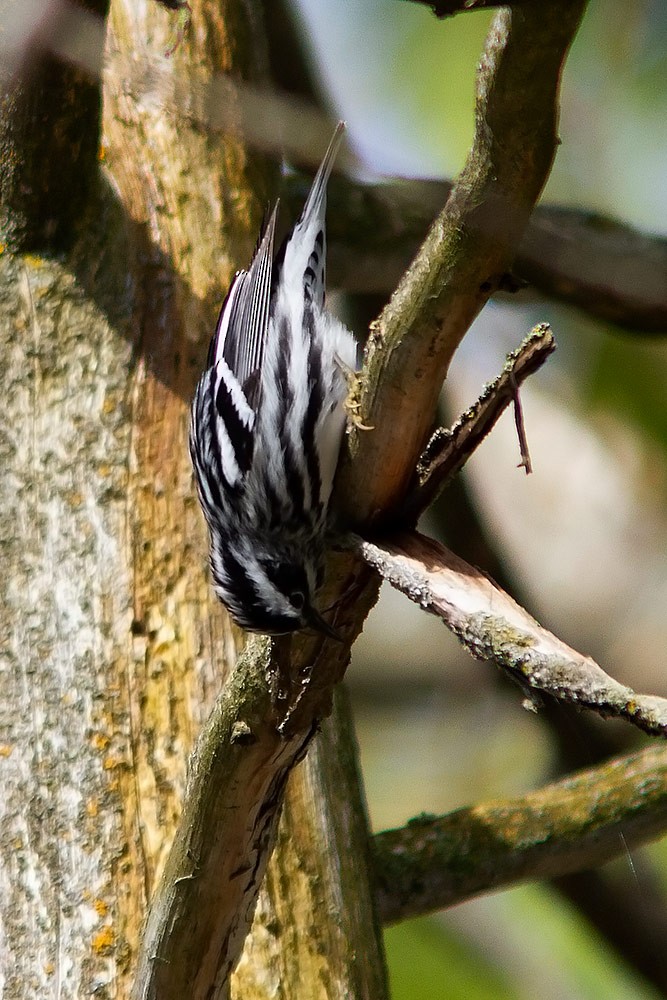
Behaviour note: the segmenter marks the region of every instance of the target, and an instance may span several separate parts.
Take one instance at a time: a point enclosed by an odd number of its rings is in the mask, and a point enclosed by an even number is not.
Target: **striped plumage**
[[[310,626],[333,634],[313,605],[315,594],[321,582],[330,493],[345,425],[346,371],[356,366],[356,345],[350,332],[324,308],[326,186],[345,125],[340,122],[319,169],[300,218],[274,261],[272,256],[277,205],[266,226],[249,269],[236,275],[223,305],[209,351],[207,366],[199,381],[192,406],[190,449],[199,496],[210,533],[210,561],[215,591],[238,624],[249,630],[278,634]]]

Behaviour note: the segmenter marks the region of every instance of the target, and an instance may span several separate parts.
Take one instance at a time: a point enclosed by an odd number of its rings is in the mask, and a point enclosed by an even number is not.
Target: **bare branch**
[[[434,15],[440,19],[442,19],[453,16],[458,13],[479,10],[496,8],[503,5],[501,0],[411,0],[411,2],[429,7]],[[516,6],[520,5],[515,2]]]
[[[373,838],[377,901],[381,920],[386,924],[437,910],[517,882],[554,877],[596,866],[634,847],[659,837],[667,831],[667,748],[660,745],[577,774],[522,797],[479,804],[441,817],[417,817],[404,828],[380,833]]]
[[[210,998],[229,979],[249,928],[256,898],[275,837],[275,830],[289,769],[303,754],[312,734],[303,732],[289,740],[281,740],[273,720],[275,704],[271,691],[272,671],[269,640],[250,641],[200,737],[193,756],[181,820],[168,857],[166,868],[154,895],[140,953],[133,997],[181,1000]]]
[[[356,758],[356,743],[348,692],[340,684],[335,691],[333,715],[321,724],[303,763],[290,774],[276,844],[259,897],[252,933],[246,939],[244,951],[233,978],[232,996],[245,1000],[266,998],[266,982],[281,983],[280,995],[319,1000],[383,1000],[387,995],[381,940],[373,899],[371,845]]]
[[[274,644],[272,654],[253,645],[258,660],[245,662],[236,694],[223,693],[223,702],[205,736],[203,763],[195,773],[169,864],[153,903],[139,975],[136,997],[150,997],[151,984],[159,979],[165,998],[193,994],[192,982],[204,996],[213,983],[223,983],[235,961],[259,887],[259,879],[271,851],[286,772],[306,746],[317,720],[328,713],[333,685],[343,676],[349,648],[302,635]],[[465,308],[459,301],[456,323],[443,334],[441,349],[450,354],[474,314],[504,272],[504,263],[547,174],[555,146],[555,99],[560,65],[578,22],[567,3],[555,19],[539,17],[529,24],[519,17],[517,29],[509,15],[500,18],[490,35],[480,87],[480,119],[476,152],[462,178],[447,223],[450,242],[462,224],[470,227],[463,254],[451,271],[463,280]],[[336,604],[335,628],[351,639],[356,635],[377,591],[368,569],[343,554],[330,588]],[[409,296],[419,290],[414,332],[428,340],[440,315],[418,316],[449,266],[442,261],[435,287],[422,274],[407,281],[398,297],[405,312]],[[528,130],[516,130],[517,107],[527,94],[531,94]],[[252,742],[240,752],[227,744],[233,731],[245,736],[247,725]],[[489,137],[496,129],[509,149],[511,169]],[[411,369],[407,384],[416,401],[422,388]],[[534,65],[525,55],[546,44],[548,49]],[[492,240],[478,238],[492,216],[495,220]],[[359,455],[364,477],[376,475],[379,483],[384,471],[368,469]],[[406,470],[411,475],[417,455],[405,454]],[[454,293],[450,288],[448,296],[440,296],[438,309],[443,309]],[[266,690],[267,677],[276,680],[274,695]],[[427,271],[432,257],[427,251],[420,266]],[[197,928],[197,942],[191,941],[190,922]],[[206,840],[200,831],[215,831],[216,835]],[[443,370],[435,373],[439,388]],[[457,257],[455,244],[446,251]],[[402,406],[393,417],[402,418]],[[224,815],[228,822],[215,822]]]
[[[516,254],[516,271],[543,292],[581,307],[590,313],[627,329],[661,333],[667,329],[667,240],[636,231],[623,223],[585,211],[538,205]],[[408,181],[366,185],[340,177],[331,184],[328,270],[332,285],[354,292],[391,293],[420,245],[435,214],[446,201],[452,186],[450,182]],[[299,163],[326,138],[330,121],[303,98],[287,97],[217,75],[209,84],[186,93],[177,92],[163,64],[137,65],[134,61],[127,66],[125,85],[138,99],[157,96],[166,113],[191,116],[208,128],[232,128],[243,133],[248,143],[276,152],[283,148]],[[61,0],[52,0],[37,38],[26,30],[16,56],[3,49],[6,66],[23,65],[35,40],[65,65],[72,81],[92,81],[98,75],[104,38],[104,21]],[[297,173],[286,180],[288,210],[296,219],[311,179]],[[94,120],[93,144],[80,147],[86,169],[95,163],[97,124]],[[69,102],[60,98],[52,81],[48,90],[60,116],[68,113]],[[3,156],[4,185],[18,174],[18,162]],[[40,184],[11,189],[16,195],[35,198]],[[47,172],[59,159],[55,156],[38,158],[36,169]],[[18,142],[21,117],[13,114],[12,143]],[[34,209],[41,227],[50,212]],[[38,70],[33,66],[30,87],[38,87]],[[181,0],[169,0],[167,7],[187,9]],[[77,218],[81,213],[80,188],[74,184],[77,195]],[[58,129],[50,132],[53,141],[58,141]],[[90,8],[104,9],[102,0]]]
[[[575,651],[540,625],[522,608],[481,571],[471,566],[435,541],[415,532],[400,534],[380,543],[358,540],[357,549],[365,560],[386,580],[420,606],[438,616],[476,658],[495,662],[528,692],[545,692],[563,701],[594,710],[602,716],[624,718],[649,734],[667,736],[667,699],[639,694],[611,678],[591,659]]]
[[[334,686],[340,681],[349,659],[349,647],[376,596],[377,586],[366,568],[348,554],[339,554],[332,575],[348,580],[358,573],[360,586],[352,586],[337,610],[336,629],[350,637],[345,645],[318,636],[296,635],[272,642],[264,638],[251,638],[197,742],[179,824],[163,875],[153,896],[141,948],[133,995],[136,1000],[181,1000],[185,996],[197,1000],[207,998],[227,984],[249,930],[260,884],[273,848],[288,773],[303,756],[317,728],[318,721],[330,713]]]
[[[471,152],[445,208],[379,319],[372,327],[363,371],[360,416],[363,424],[376,428],[373,433],[357,432],[350,437],[350,460],[342,465],[337,495],[351,523],[365,523],[395,507],[405,494],[418,457],[432,425],[437,399],[454,350],[488,297],[503,284],[531,212],[549,172],[556,147],[558,92],[562,64],[580,20],[583,2],[561,2],[498,12],[491,26],[477,80],[476,132]]]
[[[473,452],[488,434],[508,405],[514,401],[518,388],[529,375],[538,370],[555,348],[555,342],[548,324],[539,324],[516,351],[509,355],[502,373],[491,383],[487,385],[481,397],[464,413],[450,430],[439,428],[432,436],[418,463],[416,474],[417,482],[410,490],[396,523],[414,524],[421,513],[427,509],[447,483],[462,467]]]
[[[620,221],[586,211],[539,204],[535,209],[518,248],[512,270],[542,293],[577,306],[592,315],[629,330],[663,334],[667,329],[667,240],[660,236],[643,233]],[[329,193],[328,274],[331,285],[356,293],[390,295],[421,244],[432,220],[451,192],[451,181],[407,180],[365,184],[340,176],[332,180]],[[312,177],[299,173],[287,178],[285,202],[294,218]]]
[[[584,211],[538,205],[519,247],[515,264],[517,274],[547,294],[578,305],[589,313],[628,329],[655,332],[667,330],[667,240],[643,234],[615,220]],[[417,251],[433,219],[450,194],[452,183],[416,180],[368,185],[340,177],[331,183],[328,259],[328,273],[332,285],[354,292],[391,293]],[[286,151],[289,157],[301,163],[325,141],[330,128],[329,119],[301,97],[281,95],[220,75],[185,92],[176,88],[164,64],[128,62],[123,85],[138,99],[158,100],[166,114],[186,115],[208,128],[229,128],[242,133],[249,144],[274,152]],[[98,74],[104,37],[103,20],[60,0],[50,3],[39,40],[59,60],[70,63],[72,79],[92,80]],[[311,179],[298,173],[286,179],[286,203],[291,216],[296,219]],[[34,38],[27,32],[17,59],[24,61]],[[47,171],[58,157],[40,158],[37,168]],[[55,100],[60,114],[67,113],[68,102]],[[165,6],[186,10],[181,0],[169,1]],[[50,213],[35,209],[40,226]],[[80,188],[73,184],[77,192],[77,218],[81,213]],[[4,156],[5,172],[14,161]],[[3,50],[5,61],[11,66],[10,54]],[[30,187],[32,198],[40,185]],[[59,132],[52,129],[53,142]]]

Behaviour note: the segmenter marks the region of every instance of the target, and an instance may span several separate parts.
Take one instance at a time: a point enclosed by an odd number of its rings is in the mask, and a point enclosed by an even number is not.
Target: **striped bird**
[[[318,171],[300,217],[275,258],[273,252],[277,205],[267,222],[248,270],[237,272],[222,307],[209,351],[207,365],[197,385],[191,412],[190,449],[199,497],[210,533],[210,563],[215,591],[235,621],[247,630],[278,634],[309,627],[338,637],[315,607],[315,597],[323,578],[325,540],[330,521],[329,502],[346,418],[347,374],[356,368],[357,348],[351,332],[325,309],[325,219],[327,183],[345,127],[340,122]]]

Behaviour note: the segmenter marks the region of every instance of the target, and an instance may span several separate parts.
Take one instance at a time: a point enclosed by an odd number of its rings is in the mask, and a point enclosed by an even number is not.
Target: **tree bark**
[[[32,32],[27,44],[13,51],[3,47],[3,59],[0,68],[0,241],[12,251],[49,248],[57,250],[69,250],[80,228],[82,208],[93,193],[99,134],[100,102],[99,82],[79,65],[52,54],[52,48],[74,28],[73,22],[106,14],[109,0],[72,0],[71,9],[56,5],[45,12],[35,9],[27,14]],[[6,4],[0,29],[5,47],[13,34],[11,22],[26,16],[19,5]],[[90,41],[87,62],[99,70],[102,59],[102,35],[99,31]]]
[[[356,741],[346,691],[339,687],[334,698],[334,712],[322,725],[304,761],[291,772],[276,845],[258,901],[254,923],[232,982],[232,995],[245,1000],[288,1000],[295,996],[307,996],[309,1000],[382,1000],[387,994],[383,949],[371,887],[373,866],[370,851],[370,839],[356,753]]]
[[[499,10],[491,24],[477,74],[475,132],[472,148],[444,208],[380,317],[372,324],[362,377],[358,412],[364,425],[375,428],[373,435],[359,430],[351,436],[349,462],[343,464],[339,478],[339,494],[349,521],[356,526],[387,524],[401,501],[432,425],[437,402],[453,353],[489,296],[506,282],[527,222],[548,176],[556,152],[561,69],[585,8],[584,0],[543,5],[525,5]]]
[[[235,662],[240,638],[209,588],[204,527],[194,493],[187,451],[188,405],[222,297],[235,269],[248,261],[276,173],[237,138],[203,130],[196,116],[173,115],[173,104],[150,99],[149,74],[159,65],[160,85],[195,92],[215,74],[254,85],[265,80],[265,44],[257,4],[208,0],[194,9],[190,29],[174,48],[174,20],[157,5],[118,0],[111,9],[104,81],[103,139],[98,155],[99,92],[87,77],[82,102],[63,105],[59,89],[40,107],[44,129],[31,134],[29,114],[18,128],[11,101],[3,104],[3,135],[16,153],[16,170],[2,191],[7,228],[17,246],[51,249],[74,243],[61,264],[37,255],[0,257],[2,388],[9,418],[0,439],[5,475],[0,483],[0,539],[5,567],[0,602],[3,653],[0,761],[4,783],[0,961],[7,997],[129,996],[149,898],[164,867],[181,809],[189,752]],[[355,906],[341,892],[336,864],[342,841],[323,833],[305,838],[303,820],[312,806],[295,781],[288,815],[298,817],[310,885],[308,920],[319,925],[317,961],[305,962],[308,948],[280,958],[281,990],[317,996],[325,966],[340,996],[383,996],[384,970],[363,849],[348,852],[347,886],[355,885]],[[77,158],[53,210],[65,227],[31,228],[25,220],[39,219],[45,176],[57,178],[64,165],[53,135],[70,107],[92,154]],[[334,768],[337,795],[356,805],[337,815],[358,846],[368,841],[353,764],[344,778],[332,753],[345,760],[333,732],[302,774],[324,793],[323,776]],[[306,919],[304,907],[290,903],[292,876],[274,877],[270,898],[294,931]],[[36,172],[34,190],[20,191],[27,137],[55,159],[44,177]],[[275,729],[269,734],[279,752],[309,741],[311,731],[282,738]],[[324,878],[338,911],[319,905],[318,880]],[[336,828],[325,805],[317,813],[320,830]],[[213,839],[225,824],[203,827],[204,839]],[[359,892],[357,864],[365,868],[366,892]],[[229,750],[244,748],[236,730]],[[74,225],[67,213],[75,201],[78,211]],[[279,809],[267,821],[275,828]]]
[[[188,402],[225,284],[252,249],[267,189],[268,170],[237,141],[207,135],[189,122],[167,120],[158,106],[132,105],[132,59],[160,59],[173,40],[173,21],[158,5],[117,4],[112,11],[104,95],[104,180],[97,182],[99,93],[91,100],[87,80],[81,102],[41,90],[40,127],[12,102],[3,104],[4,157],[19,165],[2,192],[8,228],[20,246],[60,248],[62,232],[79,237],[62,263],[37,255],[0,257],[0,378],[6,416],[0,441],[4,474],[0,480],[0,539],[4,568],[0,602],[2,642],[2,830],[0,965],[6,997],[128,996],[134,958],[153,880],[162,865],[180,809],[188,753],[236,652],[238,637],[209,589],[204,530],[194,496],[186,444]],[[174,74],[211,72],[258,73],[255,47],[242,3],[200,5],[191,46],[184,43],[167,63]],[[73,106],[89,152],[70,163],[52,137]],[[33,233],[41,199],[59,173],[63,194],[51,204],[62,223]],[[48,163],[47,175],[30,173],[31,189],[21,192],[19,164],[34,163],[36,142]],[[70,208],[76,200],[79,212],[73,234]],[[33,86],[34,75],[21,78],[24,92]],[[42,79],[38,56],[29,71]]]

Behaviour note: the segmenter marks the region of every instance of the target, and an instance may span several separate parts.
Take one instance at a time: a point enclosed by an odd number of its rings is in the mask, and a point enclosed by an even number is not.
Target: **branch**
[[[492,382],[487,385],[481,397],[464,413],[450,430],[440,428],[434,432],[417,465],[416,484],[411,488],[396,523],[415,524],[418,518],[433,502],[450,479],[459,471],[476,448],[489,433],[509,404],[517,405],[518,388],[529,375],[537,371],[555,349],[555,342],[548,324],[539,324],[517,350],[508,356],[502,373]]]
[[[273,840],[284,788],[291,765],[306,751],[308,735],[283,742],[271,722],[273,703],[270,688],[271,666],[269,640],[250,641],[231,679],[227,683],[199,739],[194,752],[180,822],[159,884],[153,896],[138,962],[133,997],[181,1000],[186,996],[199,1000],[212,995],[228,980],[248,930],[254,904]]]
[[[75,203],[64,201],[74,212],[67,225],[75,225],[81,214],[81,185],[69,182],[78,164],[88,184],[96,168],[99,102],[93,82],[99,73],[105,25],[89,12],[106,6],[101,0],[85,10],[58,1],[50,5],[38,41],[49,48],[51,56],[42,55],[25,81],[18,75],[4,94],[0,130],[6,129],[0,181],[3,204],[14,204],[13,215],[22,222],[5,223],[4,238],[10,248],[38,243],[47,235],[55,235],[53,205],[61,185],[68,200],[76,192]],[[667,329],[667,241],[597,214],[565,208],[537,206],[517,252],[515,271],[543,292],[626,329],[658,333]],[[451,182],[407,181],[368,185],[338,176],[329,186],[328,271],[332,285],[353,292],[391,293],[415,255],[435,215],[451,192]],[[163,104],[166,113],[189,116],[206,128],[231,128],[242,131],[250,145],[277,152],[285,148],[289,158],[301,163],[327,136],[331,124],[311,103],[216,76],[198,97],[176,91],[168,71],[158,62],[149,66],[128,64],[125,84],[138,100],[149,98]],[[31,134],[24,136],[22,108],[32,101],[42,109],[54,105],[57,116],[70,114],[71,85],[89,96],[77,125],[88,138],[78,147],[71,135],[52,128],[47,135],[51,143],[69,142],[64,156],[72,168],[66,173],[55,168],[64,158],[57,155],[30,157]],[[312,177],[296,173],[285,180],[287,211],[292,218],[298,217]],[[7,66],[26,65],[35,37],[27,36],[15,58],[3,51]],[[40,66],[61,66],[61,80],[48,79],[46,104],[40,89]],[[55,193],[46,208],[37,195],[46,186]],[[182,0],[156,0],[171,9],[185,9]],[[21,170],[34,171],[35,183],[23,184]],[[267,134],[266,119],[275,123]],[[84,47],[72,40],[85,38]],[[63,241],[71,237],[65,228]]]
[[[350,455],[340,470],[337,496],[351,524],[367,523],[400,503],[433,422],[437,400],[454,350],[489,296],[503,284],[531,212],[548,175],[556,148],[558,90],[562,63],[579,23],[584,3],[567,1],[498,12],[491,26],[477,80],[476,129],[472,149],[441,216],[436,220],[419,254],[406,273],[387,307],[372,327],[362,377],[360,418],[364,425],[375,427],[374,433],[356,432],[350,437]]]
[[[518,247],[512,271],[545,294],[578,306],[590,314],[628,330],[663,333],[667,330],[667,240],[660,236],[645,234],[620,221],[583,210],[537,205]],[[331,285],[356,293],[390,294],[418,250],[432,220],[451,192],[451,181],[409,180],[365,184],[339,175],[332,180],[329,191],[328,272]],[[290,216],[296,218],[312,176],[298,173],[287,178],[285,200]]]
[[[479,804],[438,818],[418,817],[402,829],[383,832],[373,838],[377,903],[381,921],[389,923],[441,909],[518,882],[559,876],[596,866],[667,831],[667,748],[661,745],[579,773],[520,798]]]
[[[247,936],[244,951],[233,978],[232,996],[245,999],[266,997],[266,982],[280,983],[282,996],[302,996],[308,1000],[326,997],[350,1000],[383,1000],[387,997],[379,922],[375,913],[370,838],[361,788],[352,715],[347,692],[341,684],[336,689],[332,716],[322,722],[303,762],[290,776],[279,826],[276,846],[269,863],[255,914],[252,933]]]
[[[576,652],[541,626],[522,608],[481,571],[471,566],[435,541],[414,532],[400,534],[378,544],[359,539],[356,544],[357,551],[382,577],[420,606],[438,616],[476,658],[493,661],[529,692],[545,692],[560,700],[593,710],[604,717],[624,718],[651,735],[667,736],[667,699],[639,694],[611,678],[590,658]]]
[[[667,269],[667,240],[645,235],[615,220],[577,210],[537,206],[516,257],[516,272],[547,294],[577,304],[590,313],[628,329],[658,332],[667,329],[666,273]],[[413,181],[365,185],[340,177],[331,182],[329,196],[328,270],[332,285],[354,292],[391,293],[413,258],[433,218],[451,190],[451,182]],[[230,128],[242,132],[249,144],[275,152],[286,149],[288,157],[302,163],[327,136],[331,122],[308,102],[250,86],[221,75],[213,77],[208,88],[183,93],[177,90],[164,64],[144,64],[128,63],[125,85],[137,99],[157,100],[168,114],[187,115],[208,129]],[[39,43],[50,48],[52,63],[62,65],[64,76],[85,88],[98,74],[104,40],[104,22],[71,5],[52,3]],[[44,173],[42,182],[20,186],[19,160],[5,155],[2,164],[3,202],[15,198],[25,220],[14,237],[6,230],[7,245],[18,246],[21,231],[29,244],[31,229],[53,231],[53,202],[45,209],[34,200],[44,183],[58,183],[77,194],[73,225],[80,216],[80,188],[66,176],[50,177],[58,158],[57,154],[24,163]],[[296,173],[286,180],[288,213],[296,219],[312,177]],[[98,103],[91,90],[92,132],[79,150],[85,174],[96,165]],[[21,114],[5,93],[6,125],[11,128],[9,149],[21,147]],[[54,81],[47,86],[59,113],[68,114],[69,99],[60,99]],[[23,64],[34,40],[28,36],[19,55]],[[185,9],[181,0],[162,4],[172,9]],[[30,93],[37,93],[38,85],[34,68]],[[78,147],[70,142],[65,158],[69,160]],[[50,141],[57,142],[61,132],[50,130]],[[41,96],[34,98],[40,107],[46,107]],[[85,38],[85,47],[71,41]],[[274,122],[267,133],[266,119]],[[90,3],[91,10],[105,5]]]
[[[429,7],[434,15],[440,19],[444,19],[453,16],[458,13],[486,9],[493,9],[504,5],[501,0],[411,0],[411,2]],[[515,0],[515,6],[519,5]]]
[[[204,1000],[223,988],[238,960],[251,922],[262,878],[274,845],[288,774],[305,753],[321,719],[330,714],[334,687],[340,681],[349,660],[349,648],[377,595],[377,585],[363,565],[344,552],[337,556],[331,575],[334,587],[358,574],[361,586],[352,585],[337,610],[335,626],[349,641],[340,643],[300,633],[272,642],[265,638],[250,639],[196,744],[180,820],[164,871],[153,896],[141,946],[133,995],[134,1000],[183,1000]]]
[[[333,625],[346,639],[345,645],[302,634],[270,644],[254,643],[226,689],[202,738],[174,847],[151,908],[135,996],[148,998],[158,987],[160,999],[209,996],[226,981],[235,962],[255,903],[261,877],[272,849],[287,773],[305,751],[319,720],[330,712],[333,687],[342,678],[349,656],[349,648],[377,594],[377,579],[364,564],[345,553],[336,556],[327,582],[336,611]],[[403,310],[418,284],[421,290],[413,330],[423,354],[443,311],[454,307],[456,321],[443,334],[441,346],[448,357],[475,312],[502,277],[518,236],[548,171],[555,146],[555,98],[561,62],[578,21],[569,2],[557,7],[558,15],[529,19],[502,14],[490,35],[481,76],[480,117],[475,155],[462,177],[447,218],[451,272],[464,289],[460,300],[451,285],[426,318],[418,313],[439,290],[450,261],[442,259],[434,286],[427,275],[433,255],[424,254],[421,277],[407,281],[402,290]],[[230,79],[217,77],[214,87],[190,79],[180,89],[175,78],[168,107],[186,108],[194,120],[212,120],[215,105],[218,125],[238,124],[266,132],[267,107],[259,89],[234,90]],[[160,91],[164,77],[152,77],[148,66],[144,85]],[[384,469],[367,469],[362,455],[358,456],[364,479],[373,474],[382,480]],[[410,376],[406,386],[416,402],[422,386]],[[404,456],[406,476],[412,473],[418,451]],[[458,256],[459,227],[465,228],[464,251]],[[241,108],[224,97],[242,93]],[[523,109],[530,126],[516,128]],[[434,370],[439,389],[444,370]],[[497,132],[502,144],[488,139]],[[393,417],[402,420],[402,406]],[[529,55],[539,49],[539,61]]]
[[[664,334],[667,330],[667,240],[658,236],[645,234],[616,220],[594,213],[554,206],[543,206],[536,211],[520,247],[517,262],[517,273],[546,294],[580,307],[592,315],[629,330]]]

